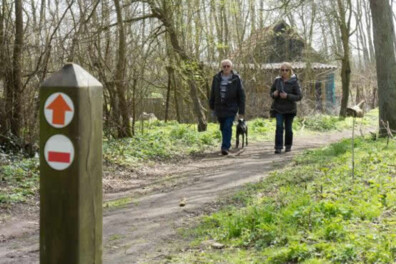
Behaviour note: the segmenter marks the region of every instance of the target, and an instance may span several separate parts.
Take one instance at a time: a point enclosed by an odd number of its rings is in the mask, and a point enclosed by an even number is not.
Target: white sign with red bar
[[[74,157],[74,146],[69,138],[61,134],[57,134],[49,138],[45,145],[44,150],[45,159],[50,167],[56,170],[63,170],[67,168],[72,164]]]
[[[58,92],[50,95],[47,99],[44,106],[44,111],[45,117],[48,123],[52,126],[56,128],[62,128],[68,125],[72,121],[74,114],[74,106],[73,102],[69,96],[64,93]]]

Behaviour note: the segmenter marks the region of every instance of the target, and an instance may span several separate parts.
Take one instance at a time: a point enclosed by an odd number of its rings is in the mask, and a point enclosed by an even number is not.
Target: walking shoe
[[[291,147],[286,147],[285,152],[290,152],[291,151]]]
[[[229,153],[230,152],[226,149],[222,149],[221,151],[222,155],[228,155]]]
[[[277,154],[281,154],[281,149],[275,149],[275,152],[273,153]]]

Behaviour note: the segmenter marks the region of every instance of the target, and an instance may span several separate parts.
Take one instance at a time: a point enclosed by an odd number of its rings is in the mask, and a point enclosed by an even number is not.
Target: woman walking
[[[290,152],[293,142],[293,135],[292,126],[293,120],[297,113],[297,107],[296,102],[302,99],[301,89],[296,75],[293,72],[291,64],[287,62],[281,64],[280,75],[275,79],[271,88],[270,94],[273,99],[273,102],[271,108],[271,115],[276,118],[275,150],[275,154],[281,154],[283,147],[283,143],[285,146],[285,151]],[[285,140],[283,141],[284,130],[285,132]]]

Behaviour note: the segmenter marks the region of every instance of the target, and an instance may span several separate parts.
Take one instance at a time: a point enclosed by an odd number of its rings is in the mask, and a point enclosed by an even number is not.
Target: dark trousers
[[[231,117],[218,117],[218,120],[220,124],[220,130],[222,134],[222,142],[221,149],[229,150],[231,146],[232,128],[235,117],[233,116]]]
[[[284,114],[276,113],[276,124],[275,145],[275,149],[283,149],[283,135],[285,130],[285,145],[288,149],[292,146],[293,140],[293,136],[292,125],[295,114]]]

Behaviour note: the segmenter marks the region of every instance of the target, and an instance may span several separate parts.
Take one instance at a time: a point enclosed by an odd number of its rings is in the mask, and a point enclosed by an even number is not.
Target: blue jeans
[[[229,150],[231,146],[232,129],[234,118],[235,120],[235,116],[231,116],[233,117],[218,117],[218,120],[220,124],[220,130],[222,134],[222,142],[221,149]]]
[[[284,114],[276,113],[276,124],[275,145],[275,149],[283,149],[283,135],[285,130],[285,145],[288,149],[292,146],[293,140],[293,136],[292,125],[295,114]]]

